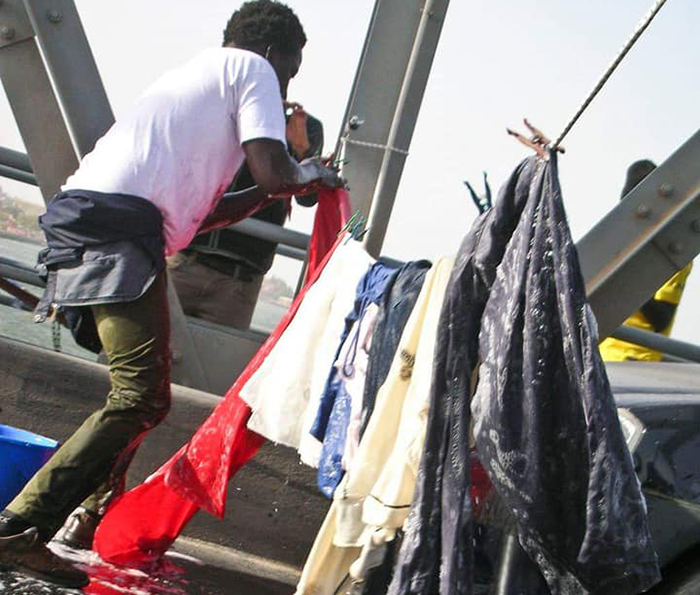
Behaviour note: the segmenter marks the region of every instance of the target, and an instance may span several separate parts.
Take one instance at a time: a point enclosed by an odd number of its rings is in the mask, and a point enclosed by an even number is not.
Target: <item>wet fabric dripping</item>
[[[644,499],[620,427],[606,373],[598,352],[596,324],[586,302],[582,276],[565,215],[557,175],[556,154],[547,162],[531,157],[520,164],[503,187],[495,207],[478,218],[460,248],[444,302],[439,329],[427,434],[413,502],[389,594],[472,595],[472,505],[470,497],[469,441],[471,422],[479,456],[499,495],[514,515],[521,544],[540,568],[553,595],[616,593],[623,595],[639,593],[659,580],[659,572],[647,525]],[[472,376],[480,363],[478,388],[470,404]]]

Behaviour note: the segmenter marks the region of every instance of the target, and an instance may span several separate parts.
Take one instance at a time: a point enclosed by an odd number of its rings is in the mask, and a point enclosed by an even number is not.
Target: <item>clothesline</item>
[[[551,147],[557,149],[573,127],[605,85],[616,69],[651,23],[655,17],[668,0],[655,0],[654,4],[637,26],[632,34],[612,61],[591,91],[586,97],[573,116],[564,128]]]
[[[148,482],[124,497],[132,509],[157,498],[174,512],[157,540],[150,525],[136,528],[112,508],[98,530],[97,543],[110,548],[109,530],[129,528],[128,542],[151,551],[168,545],[199,506],[222,515],[227,482],[266,439],[297,449],[303,462],[318,468],[318,488],[333,501],[310,553],[297,589],[298,595],[330,595],[349,583],[356,592],[400,594],[411,584],[416,593],[466,594],[473,577],[473,510],[479,508],[471,478],[472,472],[513,512],[521,543],[542,571],[555,595],[561,582],[595,591],[603,583],[626,595],[638,594],[658,580],[658,565],[649,537],[643,500],[620,427],[604,367],[598,353],[595,325],[587,305],[576,253],[565,219],[554,154],[549,163],[532,157],[519,165],[501,190],[494,207],[477,218],[454,259],[409,262],[396,269],[373,260],[358,242],[339,240],[273,335],[195,438]],[[605,520],[586,511],[609,510]]]

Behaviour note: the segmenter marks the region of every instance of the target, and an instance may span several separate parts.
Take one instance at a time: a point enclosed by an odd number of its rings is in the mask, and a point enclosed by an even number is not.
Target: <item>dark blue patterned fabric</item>
[[[521,544],[542,572],[553,595],[632,595],[642,592],[659,580],[658,564],[647,527],[645,503],[619,423],[603,363],[599,355],[596,325],[588,306],[578,260],[564,212],[557,176],[556,154],[548,163],[532,157],[519,165],[501,191],[496,206],[478,218],[460,248],[446,294],[439,327],[427,433],[412,508],[404,528],[406,532],[389,591],[391,595],[469,595],[473,594],[472,526],[469,437],[473,411],[474,433],[479,457],[506,509],[513,512]],[[471,395],[472,377],[480,361],[479,382],[473,401]]]

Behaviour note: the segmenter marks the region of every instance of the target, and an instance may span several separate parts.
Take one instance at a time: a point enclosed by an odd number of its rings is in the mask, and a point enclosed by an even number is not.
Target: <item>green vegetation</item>
[[[29,203],[13,197],[9,195],[0,187],[0,231],[7,234],[39,240],[43,240],[43,234],[38,226],[37,218],[44,210],[44,206]]]

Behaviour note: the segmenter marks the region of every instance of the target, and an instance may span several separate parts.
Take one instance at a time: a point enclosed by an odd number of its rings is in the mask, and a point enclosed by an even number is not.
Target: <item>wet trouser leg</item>
[[[140,441],[136,441],[133,448],[127,449],[119,458],[107,480],[102,484],[82,503],[82,507],[100,517],[104,515],[107,509],[114,499],[120,496],[124,493],[126,485],[126,473],[136,452],[136,448]]]
[[[61,526],[69,514],[90,495],[118,472],[123,476],[134,452],[145,435],[165,417],[170,407],[170,336],[165,274],[163,271],[141,298],[132,302],[92,306],[99,335],[108,358],[111,387],[105,406],[88,417],[77,431],[70,437],[9,505],[8,509],[39,529],[42,538],[47,541]]]

